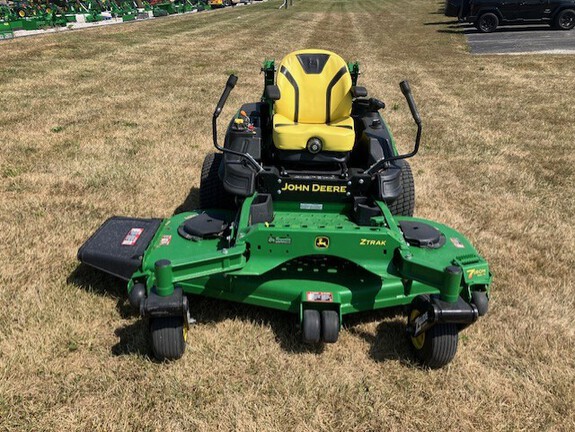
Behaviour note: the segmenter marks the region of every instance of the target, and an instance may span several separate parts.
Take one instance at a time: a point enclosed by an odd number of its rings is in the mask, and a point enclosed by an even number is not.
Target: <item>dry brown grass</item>
[[[439,32],[448,28],[435,0],[305,1],[287,11],[277,11],[278,2],[202,15],[177,17],[148,23],[12,41],[0,45],[0,430],[167,430],[318,431],[486,430],[575,431],[574,236],[574,59],[568,56],[470,57],[461,35]],[[108,215],[169,216],[198,184],[200,162],[211,149],[209,117],[230,70],[241,77],[228,106],[259,98],[262,87],[259,65],[263,57],[279,58],[293,49],[314,46],[338,51],[346,58],[362,60],[362,83],[388,103],[386,114],[400,144],[412,142],[413,126],[397,84],[409,77],[425,123],[424,148],[412,164],[416,175],[417,215],[446,222],[467,234],[491,263],[495,276],[491,314],[463,333],[457,358],[447,369],[431,372],[417,368],[409,354],[400,311],[371,313],[347,319],[339,343],[314,352],[301,347],[289,316],[255,308],[200,299],[191,308],[201,323],[193,328],[186,356],[171,365],[150,361],[145,327],[126,307],[123,284],[78,265],[74,256],[79,245]]]

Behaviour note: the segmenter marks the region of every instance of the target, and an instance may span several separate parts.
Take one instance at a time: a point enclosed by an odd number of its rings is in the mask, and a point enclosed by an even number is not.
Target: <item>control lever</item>
[[[412,94],[408,81],[406,79],[400,83],[400,88],[406,100],[411,112],[413,119],[417,126],[417,130],[414,148],[410,153],[394,156],[388,158],[384,157],[378,160],[365,171],[366,174],[370,175],[378,171],[386,163],[396,160],[409,158],[415,156],[418,151],[420,143],[422,131],[422,126],[421,119]],[[371,105],[371,98],[370,103]]]
[[[224,90],[216,106],[213,117],[218,118],[228,98],[231,91],[235,86],[237,82],[238,77],[232,74],[231,74],[228,79]]]
[[[411,112],[413,118],[416,124],[419,126],[421,125],[421,121],[420,116],[413,97],[408,81],[405,80],[400,83],[400,88],[403,94],[406,99]]]
[[[259,173],[263,171],[263,167],[249,154],[240,152],[222,147],[218,144],[217,133],[217,120],[222,111],[231,91],[235,86],[238,80],[237,76],[231,74],[228,79],[224,90],[217,104],[213,115],[212,122],[213,142],[216,149],[224,153],[232,154],[240,157],[244,159]]]

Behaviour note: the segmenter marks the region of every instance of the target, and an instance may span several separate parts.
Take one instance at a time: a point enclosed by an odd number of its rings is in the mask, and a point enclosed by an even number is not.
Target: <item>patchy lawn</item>
[[[575,430],[574,227],[575,70],[571,56],[469,56],[463,35],[441,32],[448,27],[436,0],[304,0],[285,12],[276,0],[253,8],[229,8],[219,13],[178,16],[139,25],[120,26],[10,41],[0,45],[0,357],[0,430],[131,430],[352,431]],[[403,333],[404,319],[399,310],[365,314],[345,320],[339,343],[314,351],[301,346],[290,316],[256,308],[202,299],[192,301],[192,313],[200,321],[191,331],[185,357],[169,365],[151,361],[145,325],[129,312],[122,283],[77,265],[75,253],[87,236],[110,214],[166,217],[183,204],[195,206],[200,166],[206,153],[212,151],[210,118],[229,71],[240,75],[220,124],[243,101],[259,99],[264,81],[258,70],[264,57],[279,59],[291,50],[309,47],[327,48],[362,62],[361,84],[387,103],[386,117],[403,149],[411,145],[415,129],[397,83],[408,77],[424,121],[423,149],[412,162],[417,190],[416,215],[444,222],[467,234],[491,264],[495,277],[491,313],[463,332],[456,360],[445,370],[427,371],[416,366]]]

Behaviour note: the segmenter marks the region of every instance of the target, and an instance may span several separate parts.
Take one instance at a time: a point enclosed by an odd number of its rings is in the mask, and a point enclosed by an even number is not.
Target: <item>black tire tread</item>
[[[186,344],[184,340],[183,329],[183,317],[163,317],[161,318],[151,318],[150,329],[152,345],[152,350],[155,358],[160,361],[167,361],[179,359],[183,356]]]
[[[322,341],[326,343],[333,343],[337,342],[339,334],[339,315],[336,311],[330,310],[325,310],[321,312],[321,327]]]
[[[568,12],[575,13],[574,9],[567,8],[567,9],[562,10],[558,13],[557,14],[553,21],[553,27],[556,29],[561,30],[565,30],[567,31],[573,29],[573,27],[567,29],[563,28],[559,25],[559,20],[562,15]]]
[[[404,160],[401,169],[401,183],[402,191],[398,198],[388,206],[392,214],[398,216],[413,216],[415,207],[415,189],[414,180],[411,168],[408,162]]]
[[[498,16],[495,13],[491,12],[486,12],[481,14],[478,18],[476,23],[476,27],[480,32],[485,33],[489,33],[494,31],[500,24],[500,20]],[[492,15],[495,17],[496,21],[496,27],[493,29],[487,32],[481,29],[480,23],[483,18],[488,15]]]
[[[456,324],[436,324],[426,332],[426,340],[419,356],[418,357],[423,365],[432,369],[437,369],[446,365],[452,361],[457,351],[458,345],[458,330]]]
[[[320,342],[321,338],[321,322],[320,315],[319,311],[312,309],[308,309],[303,311],[302,333],[302,339],[304,343],[311,344],[315,344]]]
[[[458,329],[456,324],[437,324],[426,331],[424,344],[422,348],[418,350],[412,345],[417,359],[422,365],[431,369],[438,369],[445,366],[452,361],[456,354],[458,346]],[[412,309],[422,310],[424,304],[430,301],[430,295],[420,295],[414,299],[408,311],[408,320]]]
[[[202,166],[200,183],[199,198],[200,209],[218,208],[223,209],[231,209],[235,208],[235,204],[234,197],[225,190],[222,182],[218,174],[219,168],[223,159],[223,154],[219,153],[209,153],[205,158]]]

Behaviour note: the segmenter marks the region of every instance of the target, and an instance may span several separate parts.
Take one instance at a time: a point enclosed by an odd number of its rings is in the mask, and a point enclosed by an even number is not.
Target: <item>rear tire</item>
[[[575,10],[571,9],[566,9],[559,12],[556,17],[554,21],[554,28],[561,30],[572,30],[575,26]]]
[[[488,33],[492,32],[497,28],[499,24],[499,20],[498,16],[490,12],[488,12],[481,15],[476,21],[475,25],[478,30],[483,33]]]
[[[205,158],[202,166],[201,175],[199,195],[199,204],[201,209],[235,209],[235,200],[233,196],[225,190],[222,181],[219,176],[219,171],[223,158],[223,154],[219,153],[210,153]]]
[[[321,312],[321,325],[322,341],[326,343],[333,343],[337,342],[339,333],[339,329],[340,325],[339,315],[336,311],[330,310],[325,310]]]
[[[457,351],[458,343],[458,330],[456,324],[435,324],[435,325],[415,338],[409,337],[417,359],[423,366],[433,369],[438,369],[443,367],[452,361]],[[412,303],[408,317],[408,323],[410,324],[420,315],[423,303],[430,301],[428,295],[416,297]]]
[[[316,344],[320,342],[321,332],[320,312],[316,310],[309,309],[303,311],[302,330],[302,339],[304,343],[311,344]]]
[[[404,160],[401,169],[401,181],[402,191],[398,198],[388,206],[389,209],[393,215],[400,216],[407,216],[412,217],[414,212],[415,202],[415,189],[413,175],[409,163]]]
[[[169,361],[178,359],[182,357],[185,350],[187,335],[187,327],[184,326],[184,321],[182,317],[163,317],[159,318],[151,318],[150,323],[150,330],[153,354],[155,358],[160,361]]]

